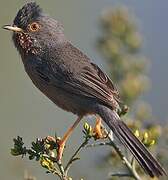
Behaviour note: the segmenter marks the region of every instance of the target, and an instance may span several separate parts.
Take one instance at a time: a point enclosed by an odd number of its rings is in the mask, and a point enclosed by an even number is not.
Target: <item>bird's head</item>
[[[41,52],[50,48],[56,44],[58,46],[65,41],[63,30],[63,26],[59,22],[43,13],[42,9],[35,2],[32,2],[25,4],[18,12],[13,22],[13,25],[6,25],[2,28],[13,31],[13,40],[15,45],[21,54],[37,54]]]

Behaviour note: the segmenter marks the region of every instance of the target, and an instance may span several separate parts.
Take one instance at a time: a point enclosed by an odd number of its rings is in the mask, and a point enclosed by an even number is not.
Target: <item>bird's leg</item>
[[[62,139],[58,141],[58,145],[57,156],[57,160],[61,160],[65,145],[65,144],[69,137],[72,133],[73,131],[79,123],[81,121],[82,117],[83,116],[79,116],[75,122],[67,131],[64,135]]]
[[[101,119],[99,116],[96,116],[96,123],[94,129],[93,127],[93,132],[95,135],[96,139],[101,139],[105,137],[105,134],[102,128],[102,124]]]

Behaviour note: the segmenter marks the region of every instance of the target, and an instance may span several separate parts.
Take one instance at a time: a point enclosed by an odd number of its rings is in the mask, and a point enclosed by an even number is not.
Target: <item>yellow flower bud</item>
[[[155,140],[153,139],[150,144],[150,146],[154,145],[155,144]]]
[[[147,132],[145,132],[144,135],[144,139],[146,139],[147,140],[149,136]]]
[[[137,138],[138,137],[140,136],[139,130],[136,130],[134,134]]]
[[[89,126],[88,131],[90,134],[92,132],[92,128],[93,127]]]
[[[85,122],[83,128],[84,126],[84,128],[87,132],[89,128],[89,124]]]
[[[49,170],[52,169],[53,169],[54,165],[54,163],[52,161],[47,158],[41,157],[40,162],[41,166]]]

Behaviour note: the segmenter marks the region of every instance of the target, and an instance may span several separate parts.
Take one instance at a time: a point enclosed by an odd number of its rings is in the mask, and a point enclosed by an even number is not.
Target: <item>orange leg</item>
[[[75,122],[68,130],[64,135],[62,139],[61,140],[60,139],[58,143],[59,145],[57,155],[57,160],[61,160],[65,145],[66,142],[71,134],[72,134],[73,130],[74,130],[81,120],[83,116],[79,116]]]

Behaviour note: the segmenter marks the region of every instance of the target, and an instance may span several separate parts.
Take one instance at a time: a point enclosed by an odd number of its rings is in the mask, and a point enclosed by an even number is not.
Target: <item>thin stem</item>
[[[137,173],[135,169],[136,168],[133,168],[131,164],[123,154],[120,149],[114,142],[114,140],[112,134],[109,134],[107,130],[105,129],[104,129],[108,136],[107,136],[111,144],[112,147],[113,145],[113,147],[117,153],[120,157],[121,159],[125,164],[131,173],[133,177],[137,180],[141,180],[141,179]]]
[[[76,159],[75,158],[78,153],[79,153],[82,148],[86,146],[89,140],[89,138],[85,138],[85,140],[78,148],[72,156],[68,162],[65,168],[65,174],[67,175],[69,169],[74,160],[78,160]]]
[[[66,176],[64,168],[61,161],[61,160],[60,160],[56,162],[60,170],[61,174],[61,179],[63,180],[67,180],[67,174]]]
[[[86,145],[85,148],[95,147],[100,146],[111,146],[111,143],[107,142],[98,142],[100,143],[95,143]]]
[[[57,171],[59,170],[55,168],[54,170],[49,170],[51,173],[56,175],[62,180],[62,175],[60,171]]]
[[[113,177],[115,176],[120,177],[133,177],[131,174],[119,172],[115,172],[117,173],[111,173],[110,176],[114,176]]]

